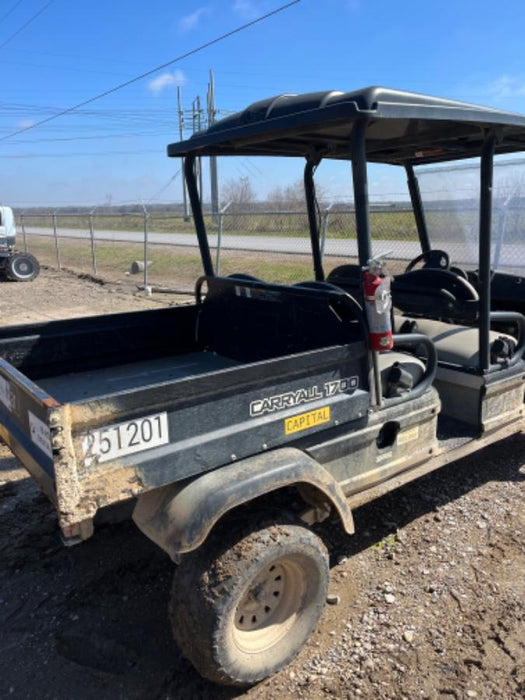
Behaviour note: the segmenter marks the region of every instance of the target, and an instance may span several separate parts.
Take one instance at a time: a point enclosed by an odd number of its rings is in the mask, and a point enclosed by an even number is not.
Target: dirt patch
[[[139,310],[188,301],[191,296],[158,294],[147,296],[144,291],[138,289],[135,281],[127,281],[105,284],[98,280],[80,277],[72,273],[45,268],[37,279],[29,283],[0,282],[0,325],[8,325],[99,314],[117,313],[123,311]]]
[[[330,547],[332,567],[330,593],[338,597],[338,604],[327,606],[317,631],[295,662],[281,673],[245,692],[222,689],[202,680],[182,656],[172,639],[166,610],[173,569],[169,559],[129,522],[100,525],[91,540],[71,549],[63,547],[58,536],[55,511],[5,447],[0,448],[0,693],[1,698],[114,699],[245,698],[250,700],[332,698],[462,700],[466,698],[516,700],[525,696],[525,438],[521,434],[440,470],[355,511],[356,536],[346,537],[337,524],[328,522],[317,529]],[[2,284],[0,308],[3,324],[151,307],[176,301],[145,296],[61,274],[46,271],[32,284]]]

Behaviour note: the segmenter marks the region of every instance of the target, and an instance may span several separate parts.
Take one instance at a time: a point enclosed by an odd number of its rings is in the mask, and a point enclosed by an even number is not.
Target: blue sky
[[[484,0],[396,2],[384,0],[304,0],[269,19],[84,108],[10,138],[2,138],[135,77],[282,5],[284,0],[153,1],[125,0],[0,0],[0,140],[0,201],[17,207],[136,202],[177,201],[181,198],[179,164],[165,155],[166,144],[178,140],[176,89],[180,86],[186,111],[198,95],[205,102],[209,68],[215,73],[216,106],[224,113],[243,108],[252,102],[278,93],[323,90],[351,90],[374,84],[435,94],[525,113],[525,53],[522,35],[525,12],[524,0],[510,0],[498,4]],[[302,163],[271,164],[252,158],[220,161],[221,182],[247,175],[259,196],[301,177]],[[350,188],[348,168],[335,165],[320,168],[320,181],[330,197],[343,198]],[[387,196],[398,191],[402,179],[384,169],[372,175],[372,191]]]

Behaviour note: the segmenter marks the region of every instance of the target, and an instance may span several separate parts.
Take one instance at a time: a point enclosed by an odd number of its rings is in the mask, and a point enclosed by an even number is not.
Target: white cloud
[[[184,32],[190,31],[196,28],[204,15],[208,14],[208,8],[204,6],[196,9],[193,13],[183,16],[179,21],[179,29]]]
[[[167,88],[185,85],[188,80],[182,70],[176,70],[172,73],[168,72],[160,74],[160,75],[153,79],[148,84],[148,89],[155,94],[158,94]]]
[[[26,120],[22,120],[16,124],[16,128],[21,129],[28,129],[32,127],[36,123],[34,120],[28,119],[24,119]]]
[[[249,20],[256,18],[261,12],[254,2],[251,0],[236,0],[233,6],[234,11],[239,14],[242,18]]]
[[[520,97],[525,96],[525,80],[520,77],[507,75],[503,75],[490,83],[486,87],[486,92],[497,100],[506,99],[518,96]]]

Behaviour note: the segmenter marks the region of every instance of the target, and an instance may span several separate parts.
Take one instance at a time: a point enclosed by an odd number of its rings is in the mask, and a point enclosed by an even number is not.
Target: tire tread
[[[264,668],[253,674],[240,675],[223,664],[223,652],[217,620],[226,615],[229,601],[228,595],[247,568],[247,561],[254,561],[268,551],[269,547],[286,549],[287,544],[292,544],[295,549],[302,550],[313,558],[317,555],[324,560],[325,569],[321,575],[322,580],[319,593],[324,603],[328,581],[328,556],[323,543],[314,533],[302,526],[273,523],[269,525],[252,528],[244,536],[220,530],[212,534],[203,546],[184,557],[174,576],[169,612],[174,637],[183,654],[203,676],[217,683],[239,686],[250,685],[270,675],[289,662],[301,648],[292,648],[289,654],[274,668]],[[323,607],[318,605],[319,610],[312,622],[307,638],[313,630]]]

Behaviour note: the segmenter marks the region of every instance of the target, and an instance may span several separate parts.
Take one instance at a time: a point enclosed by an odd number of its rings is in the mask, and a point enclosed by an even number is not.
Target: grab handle
[[[413,348],[424,346],[426,353],[426,361],[425,370],[421,379],[413,388],[404,395],[399,397],[383,398],[383,404],[389,407],[421,396],[431,385],[435,377],[437,366],[437,354],[435,346],[432,340],[427,335],[416,333],[410,333],[406,334],[393,334],[394,350],[396,345]]]

